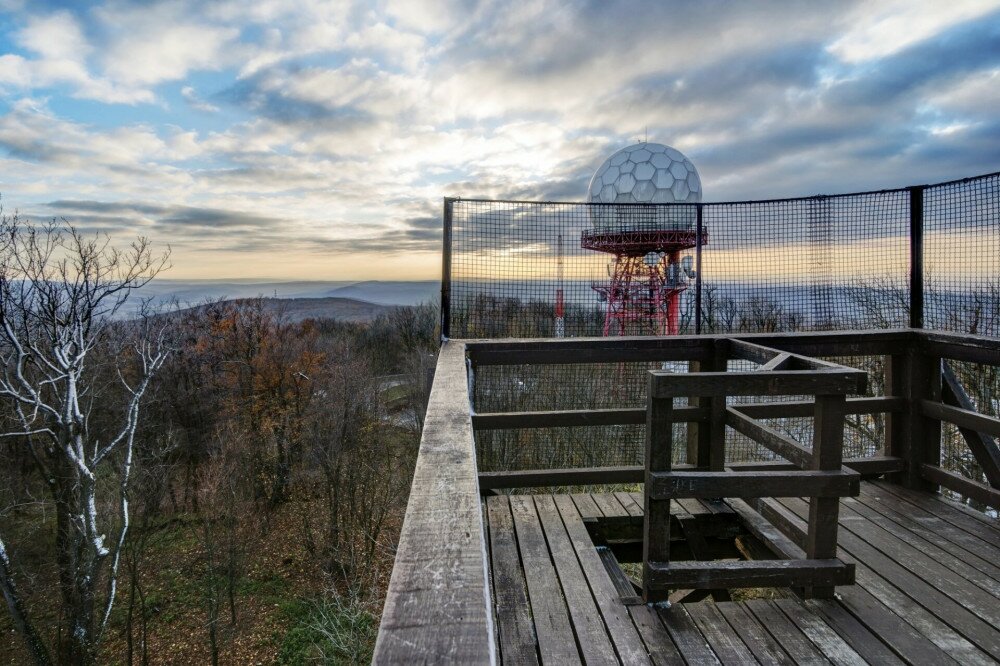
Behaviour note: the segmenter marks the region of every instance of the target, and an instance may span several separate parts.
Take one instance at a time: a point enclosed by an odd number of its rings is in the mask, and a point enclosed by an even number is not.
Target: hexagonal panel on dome
[[[672,190],[668,189],[656,189],[656,190],[651,200],[652,203],[672,203],[675,201]]]
[[[685,158],[683,154],[679,151],[671,147],[667,147],[666,153],[672,160],[677,161],[683,161]]]
[[[670,171],[675,178],[679,180],[686,179],[688,172],[686,168],[683,163],[678,161],[672,164],[670,168]],[[604,182],[607,182],[606,178]]]
[[[671,187],[675,180],[672,174],[666,169],[658,169],[653,180],[657,188],[667,189]]]
[[[632,174],[622,174],[618,179],[615,184],[616,189],[621,193],[626,193],[631,191],[636,184],[636,180]]]
[[[638,163],[647,161],[651,158],[652,154],[650,151],[644,148],[639,148],[641,149],[635,150],[631,153],[630,159]]]
[[[636,165],[633,161],[629,160],[622,164],[620,168],[621,173],[632,173]]]
[[[647,143],[644,147],[652,153],[654,154],[661,153],[665,153],[666,147],[661,144],[653,143]]]
[[[611,185],[616,181],[620,174],[620,169],[616,166],[611,166],[604,174],[602,178],[603,183],[607,185]]]
[[[628,154],[624,151],[619,151],[610,158],[609,162],[611,166],[618,166],[628,159]]]
[[[615,199],[614,203],[634,203],[634,199],[631,193],[618,193]]]
[[[692,171],[689,175],[687,179],[688,186],[691,191],[696,193],[701,191],[701,185],[699,176],[696,172]]]
[[[655,172],[655,169],[651,162],[643,162],[637,165],[633,173],[637,180],[643,181],[644,180],[648,181],[652,178]]]
[[[605,203],[612,203],[614,200],[616,195],[616,191],[613,185],[609,185],[604,186],[600,191],[600,200]]]
[[[672,190],[676,201],[681,201],[686,200],[690,191],[686,180],[677,180],[674,184]]]
[[[651,163],[657,168],[664,169],[668,168],[672,162],[669,156],[662,152],[651,155]]]
[[[633,195],[638,202],[650,202],[657,189],[654,184],[649,180],[641,180],[636,185],[632,191]]]

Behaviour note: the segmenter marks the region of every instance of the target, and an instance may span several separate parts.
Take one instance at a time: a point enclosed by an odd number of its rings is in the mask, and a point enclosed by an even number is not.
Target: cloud
[[[283,259],[288,275],[337,270],[411,252],[431,260],[440,243],[441,196],[581,200],[593,171],[614,149],[643,136],[678,147],[698,165],[708,200],[792,196],[933,182],[997,169],[1000,129],[995,118],[1000,60],[1000,13],[988,3],[831,3],[670,3],[450,0],[379,3],[259,0],[133,2],[108,0],[81,10],[35,3],[7,4],[10,47],[0,54],[0,186],[7,199],[48,215],[56,213],[121,233],[159,234],[190,256],[230,251],[244,258],[225,265],[250,272]]]

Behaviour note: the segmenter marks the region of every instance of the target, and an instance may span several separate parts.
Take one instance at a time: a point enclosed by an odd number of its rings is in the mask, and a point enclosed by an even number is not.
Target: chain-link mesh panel
[[[1000,173],[978,178],[928,187],[924,192],[924,278],[925,328],[992,336],[1000,336]]]
[[[702,332],[742,332],[888,328],[905,326],[909,315],[908,262],[909,199],[906,190],[899,191],[779,201],[705,205],[703,215],[708,241],[703,247],[702,296]]]

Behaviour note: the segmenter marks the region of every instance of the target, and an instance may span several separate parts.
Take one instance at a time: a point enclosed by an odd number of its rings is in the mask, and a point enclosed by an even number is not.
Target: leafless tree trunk
[[[0,399],[7,400],[17,415],[20,427],[1,434],[25,441],[49,489],[57,514],[56,553],[65,626],[59,651],[60,660],[76,664],[92,664],[114,602],[121,551],[129,525],[128,487],[139,408],[150,380],[168,355],[162,328],[153,332],[154,321],[148,318],[128,326],[112,321],[133,291],[147,283],[166,266],[167,256],[154,257],[147,239],[137,239],[126,251],[115,249],[106,238],[86,238],[69,224],[22,225],[16,217],[0,219]],[[10,611],[37,663],[49,662],[16,589],[6,553],[0,577]],[[97,354],[109,360],[119,380],[118,393],[104,392],[97,377]],[[92,432],[90,415],[95,408],[117,413],[117,425],[107,433]],[[98,494],[102,479],[113,479],[119,496],[117,516],[104,508]],[[1,533],[0,552],[7,553]]]

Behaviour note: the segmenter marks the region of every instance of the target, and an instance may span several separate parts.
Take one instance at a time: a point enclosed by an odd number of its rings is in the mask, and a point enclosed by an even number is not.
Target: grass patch
[[[282,640],[276,660],[277,664],[290,666],[301,664],[347,664],[370,663],[378,628],[378,620],[366,607],[359,597],[351,595],[300,601],[283,607],[291,622],[291,627]]]

